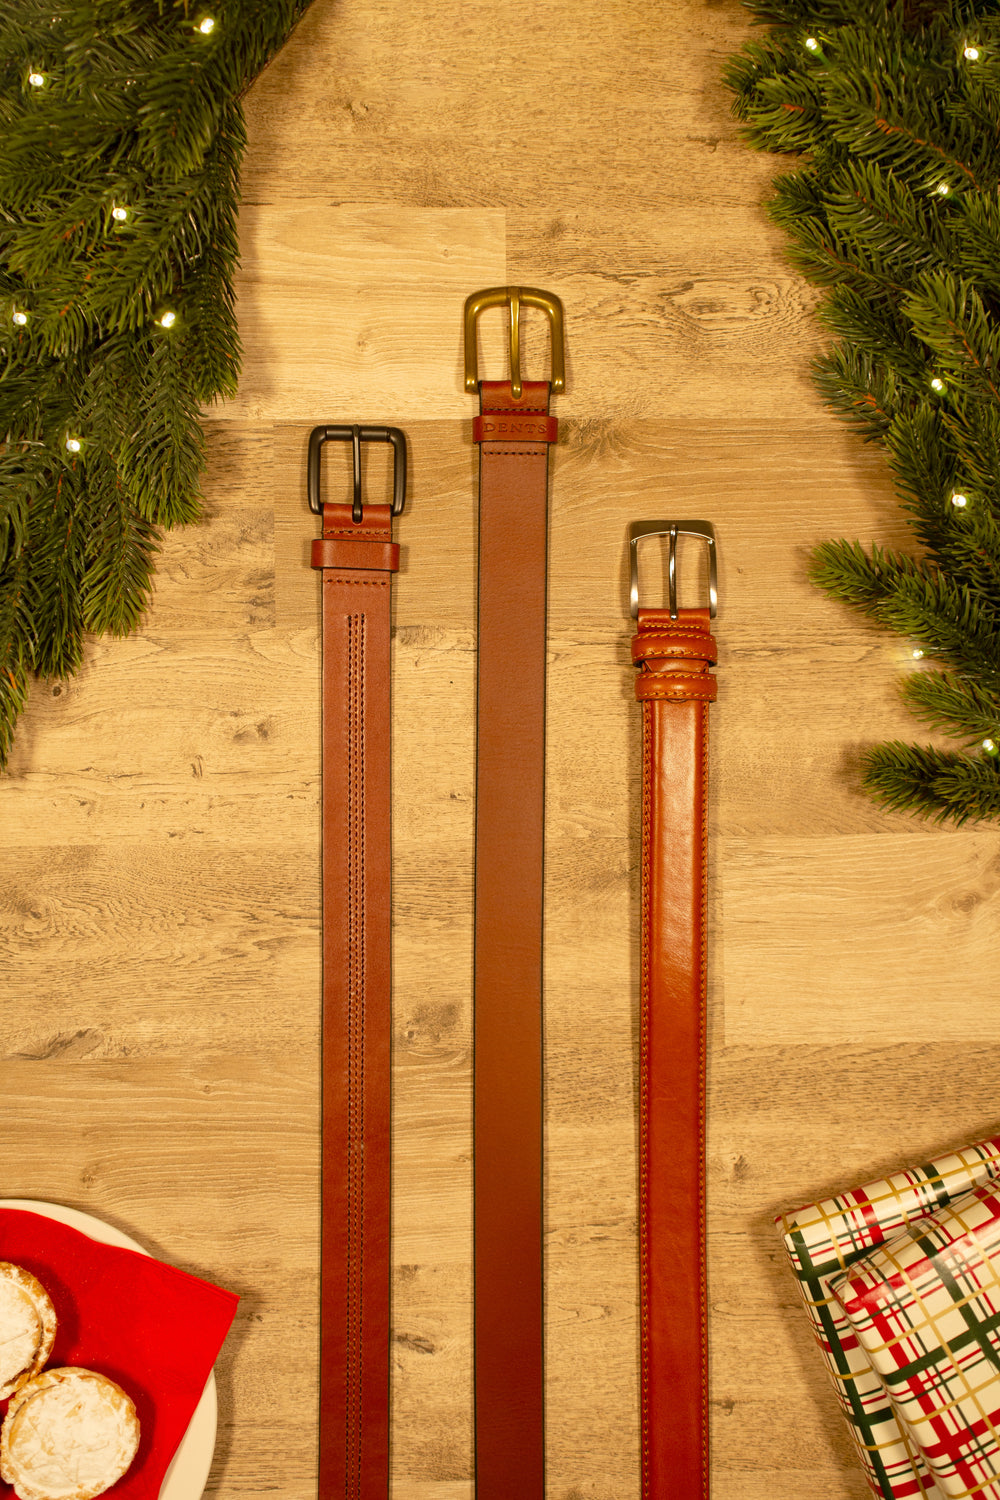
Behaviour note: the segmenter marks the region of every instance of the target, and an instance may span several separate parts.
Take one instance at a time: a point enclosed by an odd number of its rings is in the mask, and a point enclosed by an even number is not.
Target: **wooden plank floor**
[[[208,523],[165,539],[155,601],[142,632],[125,642],[93,642],[77,679],[36,686],[0,796],[2,1194],[66,1203],[106,1218],[172,1261],[240,1292],[243,1302],[218,1368],[222,1412],[211,1496],[314,1497],[318,1214],[319,746],[318,592],[304,490],[307,431],[319,421],[395,421],[409,432],[412,474],[395,611],[395,1235],[393,1500],[470,1500],[470,1023],[476,454],[460,367],[462,302],[468,292],[505,281],[547,287],[566,302],[569,376],[552,482],[546,991],[549,1492],[553,1500],[635,1500],[638,1494],[635,1221],[635,1133],[638,719],[630,679],[624,537],[629,520],[664,514],[712,518],[721,546],[720,701],[713,712],[710,1216],[714,1500],[861,1500],[865,1493],[771,1224],[777,1210],[998,1131],[1000,1013],[993,1006],[1000,861],[991,829],[946,830],[879,812],[855,790],[857,750],[875,738],[921,736],[894,696],[908,652],[822,597],[805,578],[809,549],[831,535],[904,542],[907,534],[882,461],[826,415],[808,383],[815,295],[790,272],[761,206],[777,166],[739,143],[719,69],[749,30],[736,0],[604,3],[543,0],[504,19],[448,0],[319,0],[249,96],[239,309],[247,360],[239,397],[209,414]],[[483,330],[486,368],[501,373],[499,316]],[[528,324],[528,370],[545,358],[536,324]]]

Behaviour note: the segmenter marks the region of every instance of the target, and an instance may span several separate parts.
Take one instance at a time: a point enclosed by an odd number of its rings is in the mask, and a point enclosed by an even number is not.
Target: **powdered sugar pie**
[[[114,1381],[94,1371],[70,1366],[43,1371],[21,1386],[11,1401],[0,1434],[0,1477],[13,1486],[21,1500],[94,1500],[123,1477],[134,1459],[139,1444],[139,1423],[132,1400]]]
[[[55,1309],[45,1289],[33,1275],[21,1266],[0,1260],[0,1400],[5,1400],[45,1365],[52,1351],[57,1325]]]

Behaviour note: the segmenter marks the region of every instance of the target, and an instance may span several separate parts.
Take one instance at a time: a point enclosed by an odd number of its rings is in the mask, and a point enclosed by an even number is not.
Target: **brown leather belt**
[[[639,1176],[641,1464],[643,1500],[696,1499],[709,1494],[707,1307],[705,1223],[706,881],[708,704],[716,698],[716,680],[708,670],[717,657],[709,622],[716,612],[716,544],[712,524],[702,521],[635,522],[629,529],[632,616],[638,621],[631,652],[638,671],[635,687],[642,709],[640,1100]],[[679,534],[697,537],[709,547],[709,609],[677,609],[676,545]],[[637,544],[650,535],[669,537],[669,609],[639,608]]]
[[[309,507],[322,516],[322,536],[312,542],[312,566],[322,570],[323,668],[323,996],[322,1171],[319,1494],[322,1500],[387,1500],[389,1480],[390,1142],[391,967],[390,962],[390,599],[400,549],[391,539],[391,521],[403,509],[407,453],[403,432],[391,427],[321,426],[310,434],[308,478]],[[394,498],[391,505],[362,503],[360,444],[366,441],[387,441],[394,449]],[[326,440],[353,442],[354,503],[320,502],[320,451]]]
[[[548,445],[557,439],[557,422],[548,412],[550,392],[563,389],[562,306],[558,299],[536,289],[506,287],[473,294],[465,305],[466,390],[480,393],[481,409],[472,434],[480,446],[474,1016],[474,1361],[477,1500],[541,1500],[544,1495],[542,1165],[542,949]],[[510,310],[511,381],[478,381],[475,324],[483,309],[502,304]],[[545,311],[552,331],[552,380],[521,383],[519,310],[523,304]]]

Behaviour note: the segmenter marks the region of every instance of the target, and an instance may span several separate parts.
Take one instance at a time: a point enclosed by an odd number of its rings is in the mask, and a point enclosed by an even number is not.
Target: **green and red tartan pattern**
[[[893,1405],[883,1381],[833,1289],[861,1259],[977,1186],[1000,1179],[1000,1137],[971,1145],[949,1155],[777,1217],[793,1271],[872,1491],[886,1500],[935,1500],[947,1493],[936,1486],[934,1472]]]
[[[995,1185],[983,1185],[956,1199],[925,1221],[913,1224],[858,1264],[833,1290],[942,1494],[954,1499],[1000,1500],[1000,1196]]]

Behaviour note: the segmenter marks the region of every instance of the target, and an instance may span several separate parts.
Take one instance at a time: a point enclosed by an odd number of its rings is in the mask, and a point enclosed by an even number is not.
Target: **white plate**
[[[158,1500],[200,1500],[207,1482],[215,1449],[217,1422],[217,1390],[213,1371],[209,1376],[202,1396],[164,1477]],[[30,1211],[72,1227],[95,1241],[133,1250],[145,1255],[150,1253],[127,1235],[108,1224],[81,1211],[45,1202],[23,1199],[0,1199],[0,1208]]]

